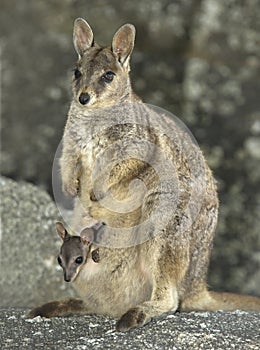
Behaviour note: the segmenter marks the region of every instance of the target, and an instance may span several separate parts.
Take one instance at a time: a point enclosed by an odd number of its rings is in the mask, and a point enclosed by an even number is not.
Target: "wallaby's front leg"
[[[29,312],[28,317],[29,318],[33,318],[37,316],[45,317],[48,318],[55,317],[60,315],[73,314],[77,314],[87,312],[84,302],[80,299],[70,298],[67,299],[49,302],[33,309]]]
[[[61,175],[62,183],[62,188],[65,193],[73,197],[77,195],[79,190],[79,180],[82,170],[80,152],[75,145],[71,144],[71,142],[66,143],[66,139],[64,139],[63,144],[63,151],[62,156],[60,160]]]
[[[171,310],[175,311],[178,307],[178,297],[176,288],[173,285],[172,281],[166,280],[163,274],[158,275],[152,295],[151,300],[143,303],[137,306],[132,308],[125,313],[119,320],[116,325],[116,330],[122,332],[127,331],[132,328],[140,327],[149,322],[152,317],[157,316],[163,313]]]

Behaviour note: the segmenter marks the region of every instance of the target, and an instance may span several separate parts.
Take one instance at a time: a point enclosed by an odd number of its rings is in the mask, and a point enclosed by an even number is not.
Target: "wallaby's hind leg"
[[[81,299],[69,298],[67,299],[49,302],[33,309],[29,312],[28,317],[29,318],[33,318],[37,316],[39,316],[49,318],[67,314],[75,314],[84,313],[85,310],[84,303]]]
[[[140,327],[149,322],[152,317],[157,316],[165,312],[172,310],[174,311],[177,310],[178,304],[177,291],[173,292],[172,286],[165,287],[165,286],[157,289],[154,294],[153,292],[152,300],[143,303],[127,311],[119,320],[116,325],[116,330],[122,332],[127,331],[132,328]]]
[[[177,290],[174,285],[172,276],[170,276],[170,270],[167,277],[166,271],[161,268],[155,275],[155,279],[153,283],[153,289],[151,299],[140,304],[132,308],[125,313],[118,321],[116,325],[116,330],[123,332],[136,327],[140,327],[149,322],[151,318],[159,315],[165,312],[172,310],[174,311],[177,310],[179,300]]]

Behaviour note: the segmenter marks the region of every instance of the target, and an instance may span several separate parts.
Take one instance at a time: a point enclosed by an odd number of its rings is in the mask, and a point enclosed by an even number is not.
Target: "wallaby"
[[[95,162],[101,152],[117,141],[132,137],[154,141],[175,165],[179,187],[179,196],[174,215],[164,228],[155,233],[151,225],[150,239],[133,246],[117,248],[99,245],[99,263],[88,262],[74,272],[67,278],[72,280],[81,298],[50,302],[31,311],[30,318],[38,315],[49,317],[71,313],[93,313],[107,315],[118,318],[116,329],[122,331],[141,326],[148,322],[151,318],[171,310],[197,311],[232,310],[239,309],[260,311],[260,298],[226,293],[208,292],[206,278],[211,248],[218,215],[218,200],[215,181],[200,150],[194,148],[193,158],[189,155],[192,149],[188,148],[182,154],[177,144],[169,146],[169,142],[165,134],[133,125],[115,125],[96,135],[95,128],[104,122],[99,116],[104,108],[116,106],[125,102],[143,104],[131,88],[129,60],[134,46],[135,28],[130,24],[123,25],[114,35],[111,47],[100,47],[94,40],[93,32],[87,22],[82,19],[76,19],[74,26],[74,45],[79,57],[74,74],[73,87],[73,97],[64,134],[61,164],[61,173],[64,192],[72,196],[77,196],[83,204],[87,216],[106,223],[105,232],[107,227],[133,227],[149,217],[158,203],[158,196],[166,196],[173,190],[170,186],[164,194],[158,185],[159,180],[151,167],[138,159],[127,159],[116,164],[109,176],[109,189],[123,202],[129,195],[129,186],[135,177],[146,182],[147,189],[140,206],[130,213],[124,214],[111,211],[101,205],[100,200],[106,196],[102,183],[106,169],[93,180],[91,176]],[[204,197],[196,199],[202,201],[198,214],[195,219],[186,210],[193,187],[205,186]],[[186,159],[194,158],[195,153],[202,159],[204,174],[197,169],[194,176],[188,166]],[[179,232],[180,222],[186,221],[192,222],[183,232]],[[75,223],[79,219],[77,204],[74,213]],[[170,210],[172,204],[170,200],[164,211]],[[58,231],[64,232],[63,228],[58,224]],[[109,113],[107,118],[114,118]],[[99,191],[93,191],[94,186]],[[164,120],[158,121],[163,124]]]

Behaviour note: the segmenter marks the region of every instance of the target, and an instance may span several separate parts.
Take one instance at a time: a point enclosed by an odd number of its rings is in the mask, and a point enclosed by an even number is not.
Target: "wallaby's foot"
[[[77,196],[77,195],[79,191],[79,182],[76,178],[76,180],[63,181],[63,186],[62,188],[64,193],[68,195],[73,197]]]
[[[165,312],[172,310],[176,310],[178,305],[178,301],[177,294],[173,297],[172,289],[166,287],[165,285],[165,289],[155,288],[153,293],[152,300],[144,302],[144,303],[129,310],[120,318],[116,325],[116,330],[122,332],[128,331],[133,328],[140,327],[144,325],[150,321],[152,317],[158,316]]]
[[[135,307],[127,311],[119,320],[116,324],[116,330],[120,332],[124,332],[129,330],[133,328],[140,327],[147,323],[150,319],[143,309],[139,307]]]
[[[55,302],[50,302],[35,308],[30,311],[27,316],[29,318],[33,318],[39,316],[48,318],[56,316],[56,311],[58,307],[59,302],[53,301]]]
[[[58,301],[53,301],[42,305],[33,309],[28,313],[27,317],[29,318],[33,318],[39,316],[49,318],[67,314],[82,313],[84,310],[84,302],[80,299],[69,298],[64,300]]]

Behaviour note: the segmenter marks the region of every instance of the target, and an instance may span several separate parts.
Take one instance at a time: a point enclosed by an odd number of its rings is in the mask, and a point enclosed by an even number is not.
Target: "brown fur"
[[[77,67],[81,73],[80,77],[73,80],[73,97],[64,134],[64,143],[61,161],[61,172],[64,191],[73,197],[77,194],[85,209],[80,208],[79,202],[75,204],[74,217],[74,225],[102,220],[111,227],[131,227],[149,218],[158,202],[158,196],[171,194],[171,187],[166,194],[160,194],[159,180],[152,167],[139,159],[122,160],[111,172],[105,166],[92,184],[91,174],[95,160],[101,152],[118,140],[135,137],[153,142],[164,152],[175,165],[180,189],[180,197],[174,215],[164,229],[155,233],[152,226],[150,239],[138,245],[127,248],[99,247],[99,263],[88,260],[75,279],[74,284],[84,304],[66,302],[47,304],[32,311],[31,316],[39,314],[48,317],[69,312],[98,313],[120,318],[117,324],[117,330],[122,331],[145,324],[150,318],[171,310],[233,310],[237,309],[250,310],[260,310],[260,298],[207,291],[206,279],[212,242],[217,221],[218,209],[218,200],[215,181],[200,150],[186,147],[184,157],[177,144],[173,146],[165,134],[143,128],[137,125],[118,125],[97,134],[95,130],[101,130],[103,121],[100,114],[103,107],[116,106],[123,102],[137,102],[144,110],[144,118],[146,118],[145,107],[131,89],[129,74],[129,60],[134,44],[135,31],[133,25],[126,25],[120,28],[113,38],[112,47],[100,47],[94,42],[92,30],[85,21],[79,19],[75,21],[74,34],[74,44],[79,56]],[[129,200],[129,184],[137,177],[146,184],[147,190],[142,199],[142,205],[129,213],[121,214],[103,207],[100,200],[105,198],[107,193],[103,187],[103,180],[109,171],[109,188],[116,199]],[[205,192],[198,215],[191,225],[182,233],[178,234],[178,226],[185,218],[185,210],[189,202],[193,186],[205,186]],[[185,159],[195,155],[202,160],[204,173],[198,170],[196,182]],[[111,84],[100,84],[100,79],[106,71],[114,71],[115,77]],[[79,97],[82,92],[90,95],[89,103],[83,106],[79,102]],[[162,118],[157,124],[167,129],[167,119]],[[163,210],[170,210],[170,202]]]

